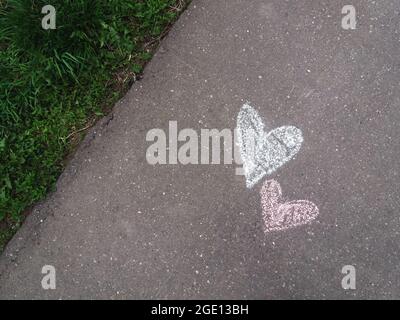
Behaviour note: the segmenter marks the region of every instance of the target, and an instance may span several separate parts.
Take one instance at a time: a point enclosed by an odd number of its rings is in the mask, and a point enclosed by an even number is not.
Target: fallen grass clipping
[[[188,1],[176,0],[52,0],[50,4],[56,8],[56,30],[43,30],[41,22],[44,16],[41,12],[42,7],[49,4],[47,0],[0,0],[0,252],[19,226],[31,205],[44,197],[52,189],[64,165],[64,159],[75,147],[88,127],[105,114],[139,76],[146,61],[150,59],[156,46]]]

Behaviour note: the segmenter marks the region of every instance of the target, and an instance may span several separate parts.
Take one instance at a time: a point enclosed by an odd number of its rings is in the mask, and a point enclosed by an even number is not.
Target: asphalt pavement
[[[98,123],[88,134],[57,183],[57,190],[35,208],[0,257],[0,299],[261,299],[400,299],[400,194],[399,189],[400,125],[400,2],[395,0],[370,1],[294,0],[193,0],[161,44],[155,56],[145,69],[143,79],[135,83],[127,95],[116,104],[111,115]],[[156,127],[166,132],[168,153],[175,142],[169,129],[170,121],[176,121],[178,131],[189,127],[198,134],[203,129],[236,129],[239,111],[246,102],[256,111],[267,131],[284,126],[294,126],[302,131],[302,144],[295,156],[262,178],[251,188],[246,187],[246,177],[237,173],[238,164],[161,164],[149,164],[146,153],[152,144],[145,136]],[[272,208],[263,206],[262,186],[271,179],[280,184],[283,203],[302,199],[314,203],[319,215],[312,221],[280,230],[266,230],[265,211]],[[342,7],[349,4],[356,9],[356,29],[342,29]],[[54,266],[56,273],[56,290],[44,290],[41,283],[45,264]],[[354,266],[356,288],[345,290],[342,286],[342,268],[347,265]]]

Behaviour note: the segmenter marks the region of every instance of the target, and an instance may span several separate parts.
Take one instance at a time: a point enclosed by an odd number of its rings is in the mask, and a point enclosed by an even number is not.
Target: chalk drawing
[[[266,175],[270,175],[296,155],[300,149],[303,141],[302,131],[294,126],[284,126],[274,129],[269,132],[265,132],[265,125],[255,109],[248,104],[244,104],[240,111],[237,120],[238,142],[243,163],[243,169],[246,179],[246,187],[251,188],[261,179]]]
[[[264,184],[260,192],[262,208],[262,213],[265,226],[264,231],[267,232],[284,230],[298,226],[305,225],[313,221],[319,214],[319,208],[313,203],[306,200],[299,200],[287,202],[282,202],[282,192],[280,184],[274,180],[267,180]]]

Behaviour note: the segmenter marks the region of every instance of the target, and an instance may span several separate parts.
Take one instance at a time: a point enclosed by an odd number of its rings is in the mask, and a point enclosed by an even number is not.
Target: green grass
[[[52,0],[51,4],[56,8],[57,30],[43,30],[41,8],[48,4],[48,0],[0,0],[0,251],[18,227],[30,206],[45,196],[53,187],[63,167],[63,159],[76,145],[80,138],[81,129],[86,127],[109,110],[115,101],[123,95],[152,53],[155,44],[188,1],[174,0]]]

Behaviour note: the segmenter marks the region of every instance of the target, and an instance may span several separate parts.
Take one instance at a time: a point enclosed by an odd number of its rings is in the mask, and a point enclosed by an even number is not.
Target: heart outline
[[[295,200],[287,202],[282,202],[282,190],[280,184],[274,180],[266,180],[263,185],[260,192],[261,199],[262,213],[264,224],[264,232],[267,233],[273,231],[280,231],[292,228],[309,224],[317,218],[319,214],[319,209],[313,202],[306,200]]]
[[[255,109],[247,103],[242,106],[237,119],[238,144],[240,149],[240,153],[243,163],[243,168],[246,179],[246,186],[250,189],[266,175],[270,175],[294,157],[299,151],[304,141],[301,130],[293,126],[284,126],[276,128],[268,132],[265,132],[265,125],[261,118]]]

